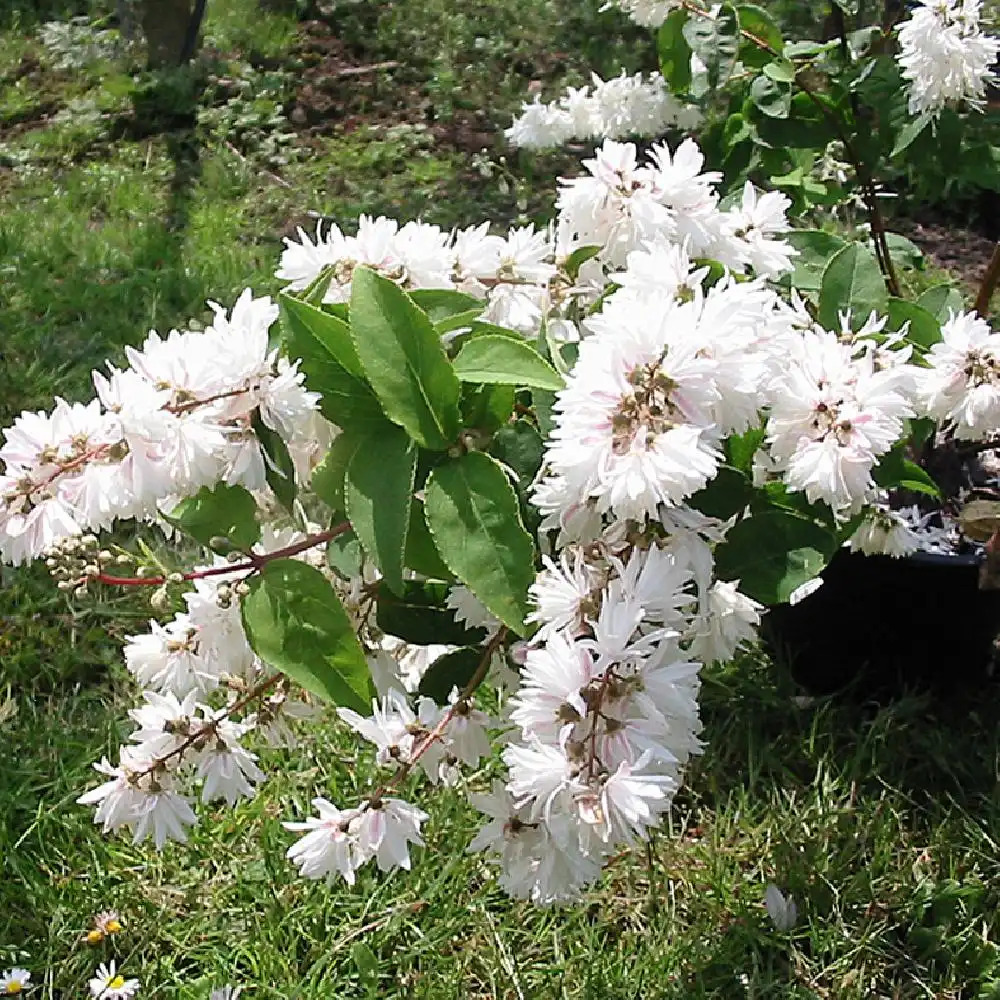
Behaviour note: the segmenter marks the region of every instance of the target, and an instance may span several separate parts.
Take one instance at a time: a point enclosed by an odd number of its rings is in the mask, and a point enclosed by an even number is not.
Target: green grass
[[[371,773],[352,738],[330,719],[306,731],[296,753],[263,752],[270,779],[256,799],[234,811],[210,809],[188,846],[172,845],[161,854],[100,833],[74,799],[97,779],[90,765],[122,740],[134,692],[120,663],[122,638],[145,628],[149,607],[127,596],[101,604],[69,605],[40,571],[1,571],[0,591],[0,965],[25,964],[40,985],[33,997],[80,997],[97,962],[114,956],[143,981],[143,996],[206,998],[212,984],[246,982],[249,997],[314,998],[773,998],[1000,998],[997,910],[1000,898],[998,692],[970,692],[947,704],[909,696],[881,709],[839,698],[799,707],[786,673],[754,657],[707,673],[704,703],[707,746],[653,851],[620,857],[579,907],[543,911],[505,899],[482,860],[463,854],[477,821],[459,795],[409,788],[432,816],[413,873],[363,874],[355,888],[301,882],[283,856],[292,839],[280,820],[302,817],[315,793],[351,803]],[[24,56],[40,56],[27,3],[0,45],[0,425],[22,409],[48,406],[53,394],[87,397],[90,370],[146,334],[207,316],[206,298],[229,303],[245,285],[270,292],[282,233],[310,209],[348,225],[361,211],[427,219],[445,225],[542,213],[559,160],[510,162],[512,190],[480,174],[469,132],[482,130],[489,158],[500,154],[492,129],[507,122],[532,77],[554,91],[592,62],[605,73],[648,66],[651,48],[596,0],[484,0],[466,5],[410,0],[392,4],[336,4],[336,33],[358,62],[397,59],[403,66],[375,87],[352,81],[342,116],[295,140],[299,154],[278,166],[261,160],[261,136],[125,128],[136,88],[128,64],[14,78]],[[262,16],[249,0],[212,0],[207,28],[215,74],[260,73],[294,47],[295,20],[282,12]],[[795,895],[802,917],[791,935],[774,931],[761,904],[770,880]],[[126,931],[96,949],[79,942],[95,912],[111,907],[121,911]],[[300,72],[289,55],[273,87],[291,102]],[[99,115],[56,114],[87,100]],[[485,770],[469,779],[476,788],[489,782]]]

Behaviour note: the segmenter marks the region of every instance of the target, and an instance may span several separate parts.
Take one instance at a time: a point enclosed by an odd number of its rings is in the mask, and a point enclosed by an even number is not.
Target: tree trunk
[[[142,0],[140,16],[143,31],[147,41],[150,68],[158,68],[179,65],[184,59],[185,45],[192,16],[192,0]]]

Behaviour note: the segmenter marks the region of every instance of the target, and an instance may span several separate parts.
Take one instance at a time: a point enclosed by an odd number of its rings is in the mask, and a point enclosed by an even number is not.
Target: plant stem
[[[284,675],[279,672],[259,683],[246,694],[224,710],[220,718],[202,727],[196,732],[189,735],[175,748],[168,753],[156,758],[148,769],[139,773],[136,777],[140,778],[148,775],[163,767],[167,761],[177,756],[182,756],[184,752],[200,739],[214,730],[214,723],[230,716],[246,707],[250,703],[262,697],[282,679]]]
[[[310,535],[290,545],[265,554],[247,553],[246,561],[213,567],[181,574],[182,581],[189,581],[233,573],[258,571],[268,563],[276,559],[291,557],[316,546],[327,542],[351,529],[350,522],[344,521],[328,530]],[[164,576],[148,577],[119,577],[100,573],[91,579],[101,583],[116,586],[158,586],[169,582],[169,578]]]
[[[999,240],[994,249],[992,256],[982,280],[975,302],[974,309],[983,319],[987,318],[992,297],[1000,278],[1000,242]]]
[[[484,680],[495,652],[501,647],[507,636],[509,630],[505,627],[501,627],[485,646],[475,673],[462,690],[455,702],[445,713],[436,725],[413,751],[408,760],[400,764],[394,774],[368,797],[365,807],[370,807],[406,778],[417,762],[430,747],[439,740],[457,712],[466,706],[471,696]]]
[[[896,297],[901,297],[901,289],[888,248],[884,221],[878,203],[874,180],[864,164],[840,118],[831,112],[819,96],[805,81],[801,71],[796,70],[795,81],[835,130],[857,175],[868,214],[878,262],[890,294]],[[740,35],[774,58],[781,58],[781,54],[766,41],[753,33],[740,28]],[[709,12],[693,0],[682,0],[682,8],[698,16],[709,16]]]

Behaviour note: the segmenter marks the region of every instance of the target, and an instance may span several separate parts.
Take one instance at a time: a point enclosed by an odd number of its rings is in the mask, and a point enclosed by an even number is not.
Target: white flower
[[[20,993],[28,987],[31,977],[31,973],[27,970],[19,967],[15,967],[4,972],[0,977],[0,993],[7,995],[15,995]]]
[[[776,885],[770,883],[765,890],[765,907],[769,916],[774,924],[777,930],[784,932],[790,931],[796,923],[798,914],[796,903],[790,895],[786,897]]]
[[[207,725],[211,725],[211,733],[205,746],[198,754],[197,774],[203,780],[202,801],[206,803],[222,797],[232,807],[243,797],[252,797],[255,792],[254,785],[265,779],[265,775],[256,764],[257,756],[241,746],[239,740],[252,727],[234,722],[226,718],[224,710],[214,714],[211,709],[202,706]]]
[[[374,857],[380,870],[388,871],[395,867],[410,869],[409,844],[424,845],[420,835],[420,827],[429,817],[425,812],[401,800],[393,798],[385,798],[370,803],[351,823],[351,828],[357,839],[361,854],[365,857]]]
[[[138,843],[150,835],[159,849],[169,838],[186,843],[187,836],[184,826],[195,824],[196,818],[187,800],[173,788],[173,776],[147,758],[138,757],[127,747],[121,747],[119,767],[112,767],[105,757],[94,769],[112,779],[79,797],[78,804],[87,805],[97,804],[94,821],[102,824],[105,832],[128,826],[133,831],[133,842]]]
[[[89,983],[91,997],[95,1000],[129,1000],[139,991],[140,983],[138,979],[127,979],[117,970],[115,961],[111,960],[107,965],[103,963],[98,967]]]
[[[931,368],[923,370],[919,391],[929,415],[938,420],[948,421],[954,425],[956,437],[967,440],[983,440],[1000,425],[1000,333],[993,332],[985,321],[973,313],[952,313],[941,329],[942,341],[933,345],[926,358]]]
[[[987,84],[993,79],[992,67],[1000,50],[1000,40],[982,32],[979,25],[981,0],[920,0],[920,4],[899,28],[900,53],[898,59],[904,79],[909,83],[909,114],[937,113],[946,105],[965,100],[972,108],[982,109]]]
[[[681,6],[681,0],[616,0],[617,4],[621,10],[630,16],[633,21],[642,26],[651,27],[658,27],[662,25],[671,11]]]
[[[691,645],[690,652],[708,663],[715,661],[725,662],[731,659],[740,645],[753,639],[761,619],[762,606],[738,590],[738,581],[715,581],[705,597],[702,629]]]
[[[920,547],[918,537],[911,529],[907,522],[895,512],[889,509],[871,508],[848,542],[852,552],[862,552],[869,555],[884,555],[899,558],[912,554]]]
[[[237,1000],[242,991],[242,986],[237,986],[227,985],[223,987],[213,989],[210,996],[210,1000]]]
[[[285,822],[282,826],[291,831],[306,831],[306,835],[289,848],[286,856],[295,863],[301,875],[311,879],[326,878],[331,881],[334,875],[339,874],[352,886],[356,880],[355,872],[367,859],[358,849],[357,837],[350,829],[351,821],[357,817],[357,810],[341,811],[325,798],[317,797],[311,800],[319,815],[302,822]]]

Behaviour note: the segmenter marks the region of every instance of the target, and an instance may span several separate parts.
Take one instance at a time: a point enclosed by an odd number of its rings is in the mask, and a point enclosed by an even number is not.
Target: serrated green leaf
[[[861,244],[852,242],[840,250],[831,258],[824,271],[821,283],[819,306],[819,322],[828,329],[836,331],[840,329],[839,312],[851,309],[851,323],[856,330],[867,320],[871,311],[884,312],[887,306],[888,298],[884,280],[874,255]]]
[[[320,394],[320,407],[325,417],[342,427],[357,428],[360,424],[381,422],[385,419],[378,399],[365,380],[347,325],[338,317],[287,295],[280,297],[281,325],[286,349],[290,357],[301,360],[301,369],[305,375],[307,388]]]
[[[754,456],[763,443],[766,436],[765,428],[754,428],[742,434],[730,436],[726,441],[724,446],[727,464],[741,472],[747,475],[751,475]]]
[[[505,473],[496,461],[483,453],[473,452],[439,466],[432,472],[425,490],[425,516],[436,546],[444,562],[492,613],[516,633],[524,635],[524,620],[528,612],[527,592],[534,578],[535,547],[521,521],[517,497]]]
[[[902,266],[918,269],[922,269],[924,265],[924,255],[921,249],[910,239],[900,234],[889,232],[885,236],[890,255],[895,262]]]
[[[514,385],[556,390],[563,388],[564,382],[560,375],[526,342],[499,336],[483,336],[471,339],[462,347],[454,361],[454,369],[459,378],[465,382]]]
[[[456,686],[460,691],[470,683],[481,663],[484,652],[480,647],[466,646],[445,654],[433,662],[421,678],[418,688],[419,694],[432,699],[440,705],[446,705],[452,691]]]
[[[715,551],[716,573],[723,580],[739,580],[739,589],[756,600],[768,605],[784,603],[795,589],[818,575],[837,549],[838,541],[836,534],[788,511],[770,508],[740,522],[728,532],[726,539]]]
[[[391,281],[362,266],[354,271],[350,311],[352,336],[365,373],[387,417],[407,431],[411,438],[430,450],[444,451],[457,438],[460,428],[459,403],[460,383],[441,346],[440,339],[427,316]]]
[[[245,631],[252,647],[264,662],[288,676],[322,700],[364,712],[369,710],[370,686],[369,669],[352,623],[330,584],[319,570],[295,559],[277,559],[268,563],[249,581],[250,593],[242,600],[241,611]]]
[[[489,432],[493,432],[507,423],[514,409],[516,392],[516,387],[506,384],[492,385],[467,383],[463,385],[460,407],[464,427]]]
[[[403,588],[404,549],[409,522],[417,459],[417,447],[402,428],[386,423],[382,429],[361,435],[347,467],[344,489],[348,519],[366,552],[380,570],[387,585],[398,594]]]
[[[338,576],[347,581],[355,580],[361,575],[364,562],[364,552],[356,534],[352,530],[338,534],[328,544],[325,552],[327,564],[336,572]]]
[[[344,495],[344,483],[348,464],[358,446],[358,436],[342,432],[334,441],[324,458],[313,471],[310,481],[310,489],[334,512],[346,513],[346,505]]]
[[[485,303],[468,294],[451,289],[414,289],[409,292],[410,298],[427,316],[436,327],[441,324],[470,312],[475,312],[477,316],[485,310]]]
[[[253,411],[251,419],[251,427],[260,445],[263,455],[266,481],[279,501],[287,510],[291,510],[297,494],[294,466],[286,444],[279,434],[265,424],[258,409]]]
[[[562,269],[571,279],[575,281],[583,264],[597,256],[600,252],[602,248],[598,245],[578,246],[573,252],[568,255],[562,263]]]
[[[203,487],[194,496],[182,500],[171,512],[167,520],[208,548],[216,538],[225,538],[233,549],[248,551],[260,538],[260,525],[256,519],[257,505],[252,495],[242,486],[232,486],[222,483],[214,487]]]

